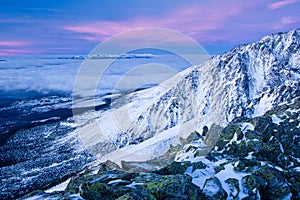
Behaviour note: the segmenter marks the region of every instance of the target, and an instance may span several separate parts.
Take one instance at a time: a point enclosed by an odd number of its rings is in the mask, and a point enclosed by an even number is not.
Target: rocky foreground
[[[33,197],[39,199],[164,199],[300,199],[300,194],[300,100],[299,98],[288,104],[281,105],[269,111],[265,115],[251,119],[245,118],[237,118],[222,130],[216,145],[205,157],[201,155],[202,148],[190,146],[186,149],[196,162],[174,162],[164,168],[150,172],[140,172],[121,169],[117,164],[108,161],[85,171],[71,179],[64,191],[54,192],[35,191],[23,198]],[[206,137],[213,133],[209,129]]]

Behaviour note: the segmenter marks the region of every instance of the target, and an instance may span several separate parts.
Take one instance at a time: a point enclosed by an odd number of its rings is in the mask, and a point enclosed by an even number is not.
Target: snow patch
[[[254,131],[254,126],[250,123],[241,123],[240,126],[241,129],[244,134],[249,130]]]
[[[57,191],[64,191],[67,187],[71,179],[70,177],[69,179],[68,179],[65,181],[49,189],[45,190],[46,193],[51,193]]]
[[[283,120],[281,119],[275,115],[272,115],[272,122],[278,125],[281,125],[279,124],[285,120]]]
[[[300,167],[295,167],[294,170],[298,172],[300,172]]]
[[[230,163],[226,165],[225,164],[225,169],[221,171],[215,175],[221,182],[223,188],[227,193],[229,197],[230,195],[230,190],[229,186],[225,181],[230,178],[233,178],[238,180],[239,182],[240,193],[239,194],[239,199],[244,199],[242,198],[249,196],[243,192],[242,179],[244,177],[250,174],[246,173],[243,173],[234,171],[234,168],[232,164]]]
[[[141,183],[133,182],[125,186],[131,188],[132,188],[138,185],[142,185],[145,183]]]
[[[22,200],[41,200],[45,198],[41,195],[36,195],[31,197],[25,198]]]
[[[256,117],[264,115],[265,113],[273,108],[273,103],[275,99],[275,97],[273,96],[269,96],[265,94],[260,100],[258,104],[254,107],[255,109],[253,114],[252,117]]]

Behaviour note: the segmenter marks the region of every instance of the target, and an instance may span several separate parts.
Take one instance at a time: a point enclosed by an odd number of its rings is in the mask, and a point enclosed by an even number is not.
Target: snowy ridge
[[[99,128],[93,132],[87,130],[88,128],[77,129],[86,146],[99,157],[118,148],[124,147],[133,144],[138,144],[178,125],[178,133],[185,130],[179,128],[182,124],[192,120],[197,122],[193,130],[201,133],[204,126],[210,127],[214,124],[224,127],[235,118],[240,116],[251,117],[261,115],[280,103],[290,101],[299,95],[300,65],[300,29],[267,36],[255,43],[244,46],[240,46],[225,54],[213,57],[201,66],[192,67],[156,87],[128,95],[116,103],[112,110],[102,112],[97,119],[90,121]]]

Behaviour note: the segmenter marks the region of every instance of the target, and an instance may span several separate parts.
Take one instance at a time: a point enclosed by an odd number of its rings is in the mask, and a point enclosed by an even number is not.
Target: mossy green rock
[[[229,186],[230,192],[230,197],[233,198],[237,198],[238,195],[240,191],[239,185],[239,181],[237,179],[233,178],[230,178],[225,181]]]
[[[203,193],[207,199],[220,199],[225,200],[227,197],[228,196],[226,192],[223,188],[221,183],[219,179],[215,177],[213,177],[211,178],[206,180],[206,181],[203,188]]]
[[[287,179],[285,177],[283,173],[275,169],[271,168],[267,166],[264,166],[254,174],[262,178],[266,181],[267,185],[264,189],[265,190],[261,190],[261,194],[262,198],[267,199],[277,199],[282,198],[286,196],[291,193],[290,188],[287,183]]]
[[[177,174],[162,175],[157,173],[131,173],[120,170],[101,171],[99,174],[80,177],[75,180],[69,185],[67,190],[74,189],[75,188],[75,192],[79,192],[82,197],[87,200],[92,199],[199,199],[202,194],[200,188],[192,184],[192,179],[189,175],[179,174],[180,171],[172,171],[170,169],[175,167],[173,163],[173,167],[170,167],[168,172]],[[184,165],[180,165],[181,166],[185,169]],[[81,190],[76,190],[78,187]]]
[[[184,174],[188,167],[192,167],[194,169],[192,170],[198,169],[202,169],[206,167],[206,165],[204,163],[200,162],[193,163],[189,162],[172,162],[171,164],[159,170],[155,171],[154,172],[154,173],[162,175],[169,175]]]

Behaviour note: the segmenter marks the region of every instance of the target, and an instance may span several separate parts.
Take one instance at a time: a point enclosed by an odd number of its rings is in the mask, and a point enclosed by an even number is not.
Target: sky
[[[229,50],[235,46],[241,44],[254,42],[268,34],[287,31],[300,27],[300,0],[213,0],[207,1],[199,0],[106,0],[8,0],[0,2],[0,56],[44,54],[87,54],[98,44],[116,34],[137,28],[150,27],[157,27],[166,28],[178,31],[192,38],[198,42],[211,54],[218,54]]]

